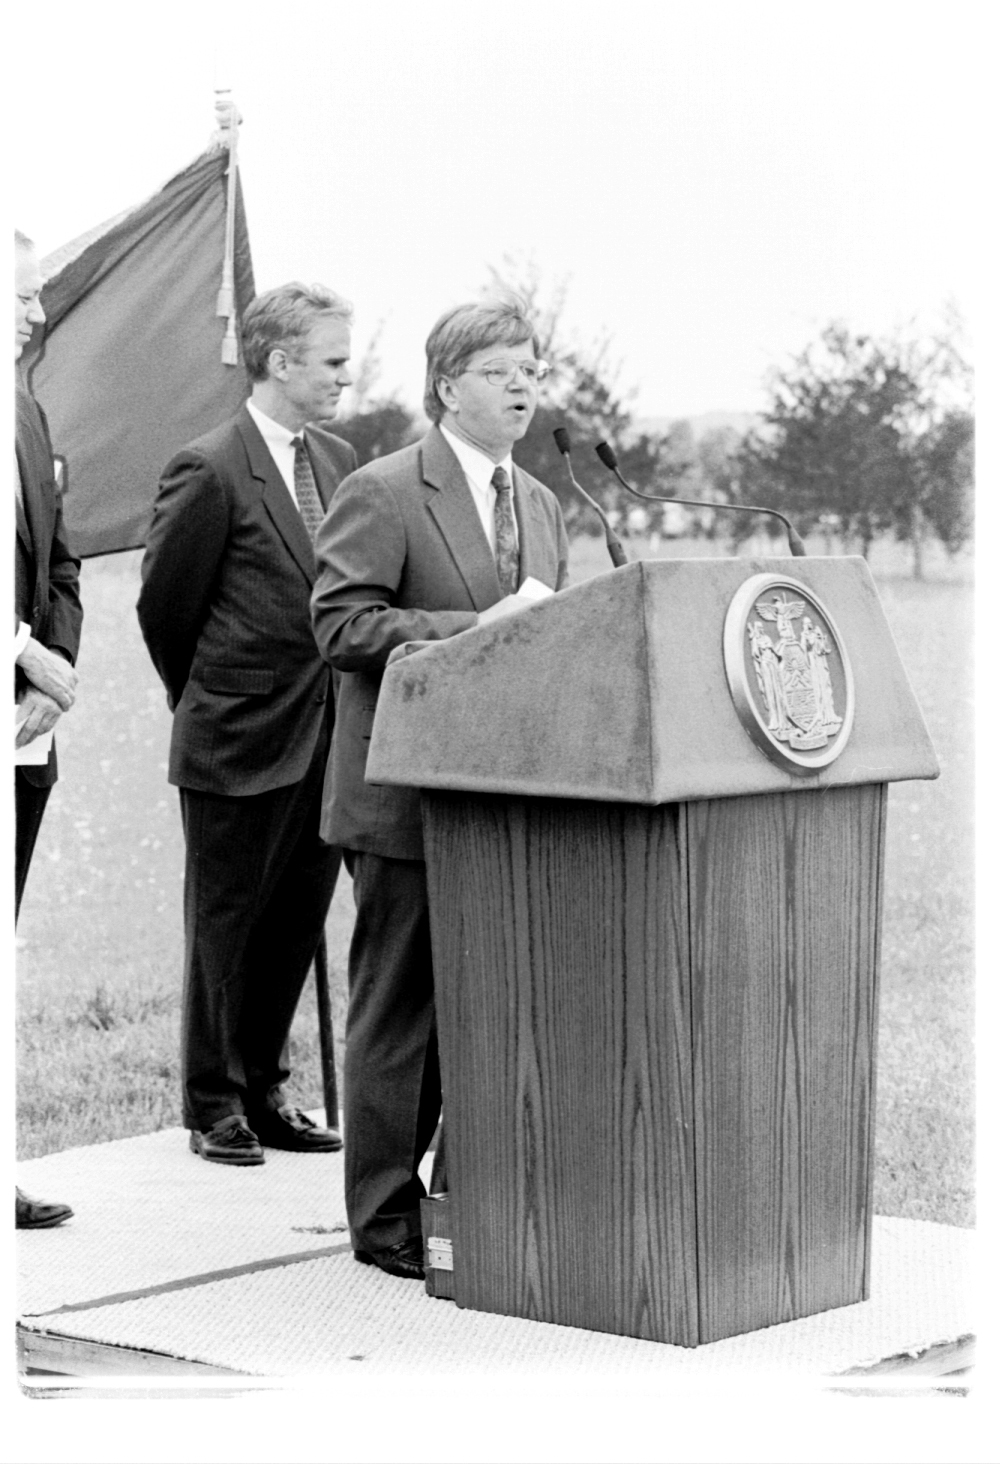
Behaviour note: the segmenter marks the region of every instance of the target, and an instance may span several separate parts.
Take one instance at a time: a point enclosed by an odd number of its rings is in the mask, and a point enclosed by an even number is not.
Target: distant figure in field
[[[313,600],[314,627],[322,654],[343,673],[323,829],[342,848],[354,882],[357,917],[350,953],[345,1089],[347,1214],[356,1259],[408,1280],[423,1278],[419,1166],[435,1131],[441,1104],[427,890],[419,790],[365,783],[368,743],[384,667],[391,650],[409,640],[442,640],[526,605],[515,593],[528,576],[558,591],[567,583],[567,537],[555,495],[512,463],[511,450],[532,422],[545,365],[538,360],[539,340],[519,301],[501,300],[457,307],[440,318],[427,341],[425,408],[435,425],[419,443],[377,459],[342,484],[317,537],[319,569]],[[431,1185],[438,1190],[445,1183],[439,1145]]]
[[[253,394],[235,417],[178,453],[164,470],[147,541],[138,611],[142,631],[174,715],[168,777],[179,789],[185,843],[185,973],[182,1024],[183,1103],[192,1151],[213,1163],[260,1165],[264,1146],[304,1153],[330,1152],[343,1147],[339,1132],[319,1127],[287,1099],[288,1037],[296,1006],[323,931],[340,864],[340,851],[319,837],[324,772],[334,719],[334,680],[314,641],[310,619],[315,533],[336,486],[357,464],[351,445],[309,424],[332,415],[349,382],[351,308],[326,287],[292,284],[263,293],[246,311],[242,343]]]
[[[34,326],[45,322],[40,296],[43,282],[34,246],[24,235],[15,231],[15,353],[16,436],[15,445],[15,699],[17,707],[15,786],[15,920],[18,914],[35,844],[49,794],[58,777],[53,731],[57,721],[74,703],[77,679],[74,663],[78,652],[82,619],[79,591],[79,561],[71,555],[63,527],[60,498],[55,484],[53,453],[45,416],[30,392],[19,363]],[[16,1227],[25,1229],[46,1228],[60,1224],[74,1213],[68,1205],[35,1200],[16,1190]]]
[[[629,535],[634,538],[645,536],[649,526],[650,517],[646,508],[640,504],[635,504],[629,508],[626,519]]]

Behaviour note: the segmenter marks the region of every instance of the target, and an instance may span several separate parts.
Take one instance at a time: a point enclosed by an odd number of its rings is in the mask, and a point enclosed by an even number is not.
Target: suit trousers
[[[305,777],[291,785],[244,797],[218,795],[185,788],[179,789],[186,848],[184,903],[186,944],[182,1022],[183,1119],[188,1128],[204,1130],[233,1113],[252,1117],[276,1109],[284,1102],[283,1085],[290,1076],[287,1035],[322,933],[340,865],[340,850],[319,839],[319,821],[329,730],[324,729]]]
[[[29,782],[21,769],[15,768],[15,920],[18,915],[36,841],[47,801],[52,790],[51,785],[41,787]]]
[[[357,916],[349,954],[349,993],[344,1074],[346,1207],[354,1250],[377,1251],[421,1234],[419,1203],[426,1192],[417,1172],[439,1122],[441,1099],[426,872],[423,861],[396,859],[345,849],[344,862],[353,879]],[[443,1143],[436,1152],[431,1192],[444,1188]]]

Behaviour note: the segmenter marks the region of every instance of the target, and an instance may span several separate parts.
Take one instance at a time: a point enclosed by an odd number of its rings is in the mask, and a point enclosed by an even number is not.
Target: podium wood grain
[[[692,1010],[700,1339],[706,1342],[867,1298],[878,958],[879,878],[884,832],[885,788],[874,785],[797,794],[714,800],[684,804],[691,901]]]
[[[692,1345],[697,1341],[697,1312],[688,936],[678,805],[660,809],[560,800],[425,794],[425,825],[454,1234],[456,1302],[477,1309]]]
[[[653,806],[425,791],[424,812],[455,1254],[455,1295],[458,1305],[690,1346],[862,1299],[867,1293],[879,882],[885,804],[884,787],[860,787]]]

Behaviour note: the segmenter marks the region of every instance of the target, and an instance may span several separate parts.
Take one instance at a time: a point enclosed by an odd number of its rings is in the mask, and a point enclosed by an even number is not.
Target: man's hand
[[[59,654],[50,650],[33,637],[28,640],[17,661],[32,685],[56,703],[59,711],[67,711],[73,706],[78,678],[77,673],[69,661]]]
[[[503,617],[526,609],[532,603],[528,599],[514,595],[508,595],[501,600],[484,611],[478,614],[477,625],[481,626]]]
[[[16,738],[16,748],[26,746],[38,736],[51,730],[55,725],[61,714],[61,709],[54,699],[35,687],[28,687],[20,701],[21,710],[27,709],[27,715],[19,722]]]

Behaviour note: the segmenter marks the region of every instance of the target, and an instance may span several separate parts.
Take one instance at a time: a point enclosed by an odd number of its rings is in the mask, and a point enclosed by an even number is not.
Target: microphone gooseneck
[[[648,494],[634,488],[622,476],[618,468],[617,457],[612,447],[605,440],[596,445],[595,451],[603,465],[612,472],[624,488],[632,495],[649,501],[680,504],[686,506],[770,515],[779,519],[785,527],[791,554],[795,557],[807,557],[807,551],[802,540],[788,519],[778,510],[758,506],[683,499],[678,497]]]
[[[604,527],[607,548],[614,567],[625,567],[630,562],[604,511],[577,481],[573,473],[570,459],[571,449],[569,434],[565,428],[561,427],[554,430],[553,434],[558,450],[563,458],[570,481],[578,493],[583,497],[599,516]]]

